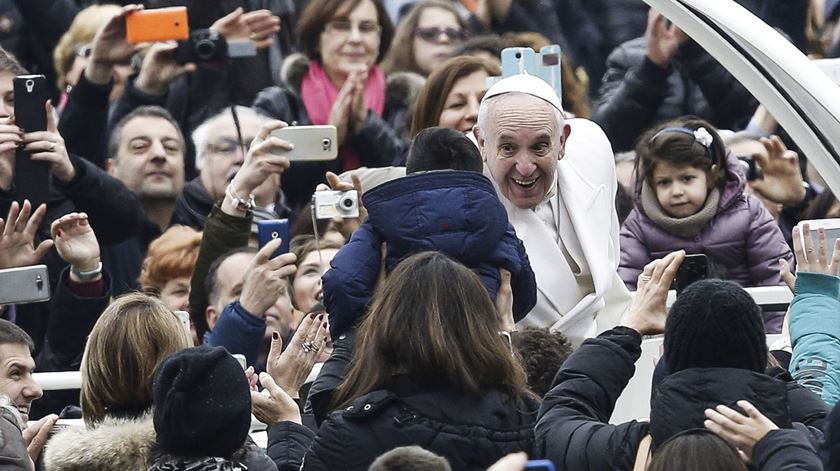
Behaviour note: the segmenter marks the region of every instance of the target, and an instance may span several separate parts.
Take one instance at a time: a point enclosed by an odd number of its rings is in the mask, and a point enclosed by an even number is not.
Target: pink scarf
[[[310,62],[308,73],[302,81],[301,92],[304,105],[311,122],[315,125],[323,125],[328,123],[331,110],[339,94],[339,90],[332,83],[322,65],[319,61],[314,60]],[[386,85],[384,73],[378,66],[374,65],[369,71],[365,91],[365,101],[368,108],[381,117],[385,106],[385,91]],[[361,166],[360,158],[352,148],[344,142],[339,151],[339,157],[343,171],[355,169]]]

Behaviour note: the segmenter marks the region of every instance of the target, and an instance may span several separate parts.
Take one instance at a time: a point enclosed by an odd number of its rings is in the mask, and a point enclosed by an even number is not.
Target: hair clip
[[[713,138],[711,134],[703,126],[693,131],[693,135],[696,141],[708,149],[710,148],[713,142]]]

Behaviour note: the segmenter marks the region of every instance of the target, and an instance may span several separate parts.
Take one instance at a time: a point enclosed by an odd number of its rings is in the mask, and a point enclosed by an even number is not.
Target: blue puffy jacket
[[[840,400],[840,301],[837,296],[840,292],[840,277],[816,273],[798,273],[794,297],[790,305],[789,317],[791,342],[793,349],[793,353],[789,367],[791,374],[796,381],[819,395],[831,407]]]
[[[476,272],[494,301],[500,284],[499,268],[503,268],[511,272],[514,320],[521,320],[536,304],[536,280],[523,244],[518,238],[490,181],[480,173],[448,170],[414,174],[382,184],[365,193],[364,201],[369,217],[331,262],[331,268],[323,277],[324,302],[330,317],[331,334],[335,338],[353,326],[364,313],[371,299],[373,289],[378,278],[381,261],[381,243],[387,243],[386,269],[389,273],[404,257],[423,251],[439,251],[459,261]]]

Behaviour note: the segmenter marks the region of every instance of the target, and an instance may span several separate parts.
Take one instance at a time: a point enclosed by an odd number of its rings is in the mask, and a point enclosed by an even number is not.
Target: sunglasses
[[[426,42],[433,43],[441,42],[439,41],[443,34],[448,42],[460,42],[466,40],[466,33],[465,31],[450,27],[445,28],[435,27],[431,27],[421,28],[419,27],[415,29],[415,36]]]

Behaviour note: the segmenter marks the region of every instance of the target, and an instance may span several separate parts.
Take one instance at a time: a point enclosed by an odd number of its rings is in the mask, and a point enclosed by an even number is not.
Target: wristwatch
[[[238,196],[235,192],[231,183],[227,186],[226,193],[231,197],[234,206],[239,210],[244,211],[248,211],[253,210],[256,206],[255,198],[253,194],[249,194],[247,199],[242,198]]]
[[[78,271],[71,265],[71,272],[81,283],[89,282],[93,281],[101,275],[103,266],[101,260],[94,269],[89,271]]]

